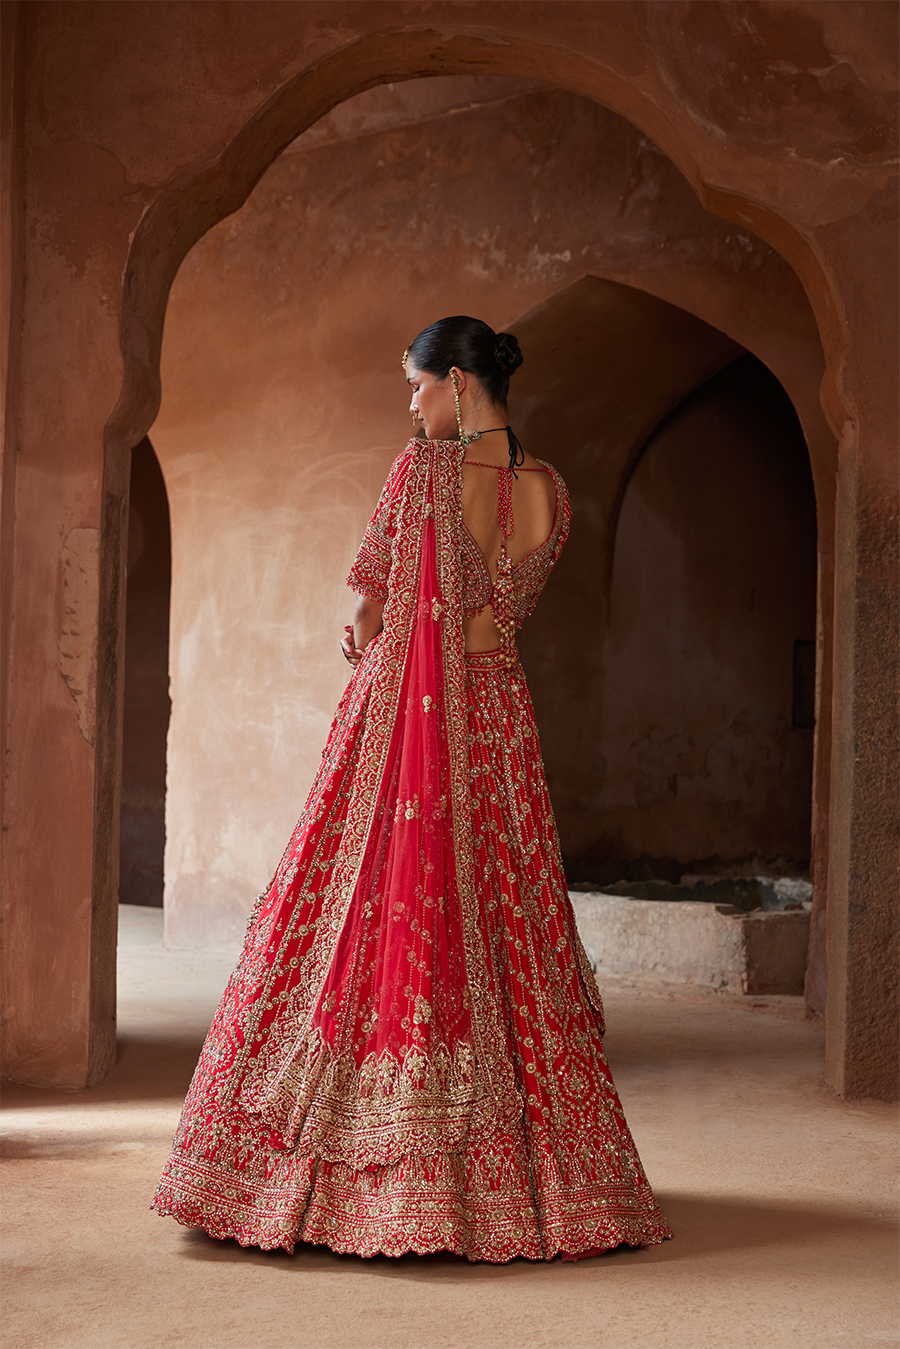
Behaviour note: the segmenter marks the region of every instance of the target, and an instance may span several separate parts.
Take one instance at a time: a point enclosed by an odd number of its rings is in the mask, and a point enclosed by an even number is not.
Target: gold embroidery
[[[599,994],[575,932],[525,679],[517,662],[507,669],[497,653],[464,654],[460,445],[455,442],[413,442],[391,471],[370,542],[368,584],[390,587],[383,635],[368,647],[342,697],[310,797],[270,889],[257,901],[241,955],[204,1048],[154,1207],[241,1243],[291,1248],[301,1238],[363,1253],[448,1249],[479,1259],[533,1258],[663,1240],[670,1233],[656,1206],[609,1079],[600,1039]],[[383,820],[384,779],[417,600],[418,548],[423,519],[433,520],[439,585],[447,607],[440,633],[444,684],[430,704],[443,707],[451,762],[440,808],[452,832],[456,873],[434,878],[435,899],[426,894],[427,877],[390,912],[376,879],[356,890],[382,830],[421,816],[419,800],[399,801]],[[379,940],[390,931],[403,954],[403,1006],[380,1021],[371,980]],[[441,990],[453,985],[471,1016],[471,1039],[448,1036]],[[338,940],[355,923],[359,934],[340,994],[328,984]],[[524,570],[516,619],[547,577],[546,558]],[[457,949],[442,952],[454,974],[435,980],[435,947],[458,931]],[[345,1039],[328,1044],[314,1014],[328,1010]],[[377,1040],[401,1019],[407,1032],[397,1048]],[[411,838],[434,825],[423,819]]]
[[[410,820],[419,818],[420,809],[418,798],[416,795],[412,800],[402,801],[398,801],[396,812],[397,819],[403,818]]]

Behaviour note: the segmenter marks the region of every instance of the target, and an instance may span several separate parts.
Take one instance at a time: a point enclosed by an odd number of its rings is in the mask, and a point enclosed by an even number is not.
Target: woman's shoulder
[[[547,543],[552,542],[554,561],[568,533],[571,521],[571,506],[569,494],[563,477],[553,465],[543,459],[537,459],[537,463],[549,476],[552,481],[556,504],[554,529]]]
[[[564,479],[556,467],[544,459],[526,455],[526,462],[525,467],[532,467],[542,470],[551,477],[558,493],[561,497],[568,497],[566,485]]]
[[[543,469],[553,477],[561,479],[561,475],[554,465],[545,459],[525,453],[525,466]]]
[[[387,484],[395,483],[399,479],[404,478],[419,449],[420,445],[415,439],[411,439],[406,446],[394,459],[388,473]]]
[[[449,445],[451,442],[430,441],[422,437],[410,437],[405,447],[395,459],[392,465],[391,474],[396,470],[408,468],[411,463],[432,447]]]
[[[402,464],[409,463],[421,449],[423,442],[415,438],[411,438],[402,451],[396,457],[393,463],[392,468]]]

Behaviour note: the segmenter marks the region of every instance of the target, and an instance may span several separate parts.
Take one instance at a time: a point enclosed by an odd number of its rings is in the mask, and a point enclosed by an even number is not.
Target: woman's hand
[[[344,655],[348,662],[354,667],[358,665],[363,656],[364,652],[355,646],[354,633],[354,629],[352,625],[345,625],[345,635],[342,639],[340,644]]]
[[[355,609],[354,624],[345,626],[345,635],[340,643],[345,659],[355,668],[359,663],[369,642],[382,631],[382,617],[384,606],[383,602],[370,600],[363,596],[357,596]]]

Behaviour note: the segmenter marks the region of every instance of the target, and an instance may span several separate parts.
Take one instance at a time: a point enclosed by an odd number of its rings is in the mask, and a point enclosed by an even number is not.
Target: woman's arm
[[[361,659],[365,649],[369,642],[382,631],[383,624],[382,619],[384,603],[358,595],[356,601],[353,624],[345,627],[345,636],[341,642],[341,647],[346,658],[351,665],[356,666]]]

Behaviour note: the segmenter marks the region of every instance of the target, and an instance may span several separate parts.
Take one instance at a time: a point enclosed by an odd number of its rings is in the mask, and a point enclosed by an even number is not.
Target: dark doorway
[[[521,648],[541,727],[543,749],[568,879],[603,886],[619,880],[679,880],[683,874],[761,873],[802,877],[809,866],[816,608],[816,507],[807,446],[792,403],[775,377],[757,358],[689,314],[643,292],[598,278],[584,278],[514,325],[529,353],[512,414],[525,444],[560,467],[572,497],[572,533],[537,612],[521,634]]]
[[[119,903],[163,907],[163,871],[165,838],[166,747],[170,710],[168,664],[171,546],[168,499],[160,466],[150,440],[146,438],[132,451],[126,605],[125,668]]]

